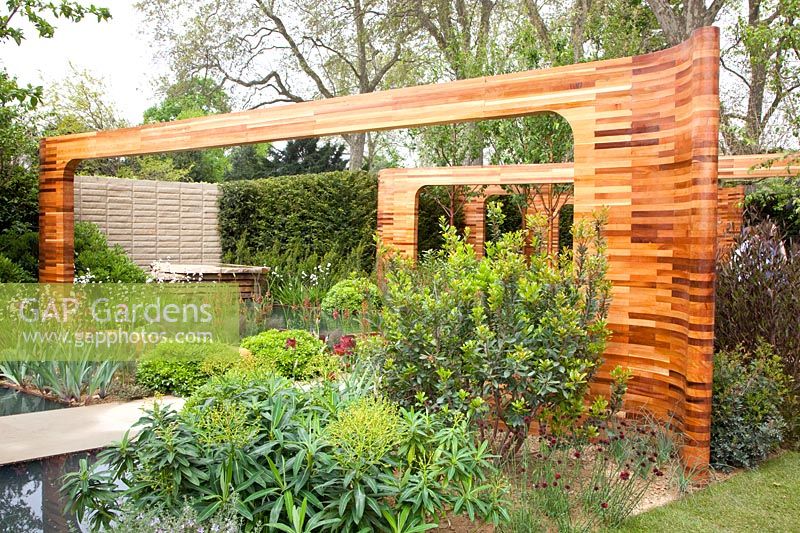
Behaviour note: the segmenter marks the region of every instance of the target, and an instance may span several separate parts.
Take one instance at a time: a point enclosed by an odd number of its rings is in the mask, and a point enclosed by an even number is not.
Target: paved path
[[[111,403],[0,417],[0,465],[26,461],[70,453],[101,448],[121,439],[126,431],[142,416],[142,407],[152,405],[153,399],[145,399],[124,403]],[[179,408],[183,405],[184,399],[164,396],[161,401]]]

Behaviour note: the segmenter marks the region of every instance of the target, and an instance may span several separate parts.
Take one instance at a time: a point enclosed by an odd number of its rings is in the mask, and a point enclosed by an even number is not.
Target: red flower
[[[603,502],[602,504],[601,502],[601,508],[606,509],[608,508],[608,504],[607,502]]]
[[[285,347],[291,349],[296,349],[297,345],[297,342],[295,338],[287,338],[285,343]]]
[[[561,477],[560,473],[556,473],[555,475],[555,479],[557,480],[561,479]]]
[[[630,477],[630,472],[626,471],[622,471],[619,476],[623,481],[627,481]]]

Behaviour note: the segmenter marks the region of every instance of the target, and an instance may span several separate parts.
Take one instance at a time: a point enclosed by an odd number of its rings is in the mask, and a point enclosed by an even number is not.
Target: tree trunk
[[[350,150],[350,157],[348,167],[349,170],[353,171],[362,169],[364,161],[364,155],[366,140],[366,133],[362,133],[349,135],[345,138]]]
[[[741,148],[748,153],[759,153],[761,146],[760,140],[763,128],[763,111],[765,91],[767,82],[767,65],[760,57],[750,54],[749,62],[750,74],[749,91],[745,121],[745,129],[746,139]],[[760,16],[761,0],[750,0],[748,7],[748,22],[751,27],[756,27],[761,23]]]

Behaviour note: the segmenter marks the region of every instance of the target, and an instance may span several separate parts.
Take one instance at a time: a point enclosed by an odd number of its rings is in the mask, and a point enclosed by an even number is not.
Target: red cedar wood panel
[[[477,173],[483,172],[487,184],[497,180],[498,184],[488,185],[482,194],[470,199],[464,206],[464,224],[470,230],[468,242],[474,246],[476,255],[483,257],[485,240],[485,207],[487,197],[510,194],[501,185],[507,185],[511,183],[523,183],[517,179],[526,172],[538,178],[543,173],[537,169],[538,165],[513,165],[497,166],[488,165],[479,167],[449,167],[439,170],[433,175],[436,181],[427,185],[453,185],[461,179],[461,175],[470,176],[473,182]],[[759,154],[742,156],[719,156],[719,180],[757,180],[773,177],[783,177],[795,175],[800,171],[797,160],[786,159],[777,154]],[[717,236],[719,252],[727,250],[742,227],[744,187],[721,187],[718,191],[717,214]],[[574,176],[574,170],[571,163],[563,163],[542,169],[554,168],[552,178],[538,183],[572,183]],[[551,237],[551,242],[558,246],[558,236],[556,232]],[[395,173],[390,179],[407,179],[406,177]],[[573,203],[571,199],[566,203]]]
[[[323,100],[111,131],[89,133],[45,139],[41,144],[40,207],[40,281],[45,282],[71,282],[73,275],[73,173],[79,160],[204,148],[528,115],[546,111],[560,113],[571,125],[574,137],[576,216],[584,216],[603,204],[611,207],[607,231],[610,281],[615,285],[609,322],[614,335],[605,355],[611,366],[619,364],[635,369],[636,377],[629,390],[630,398],[648,405],[658,415],[674,414],[676,423],[686,435],[685,459],[691,464],[705,465],[709,459],[711,379],[713,340],[717,154],[719,115],[719,31],[715,28],[701,28],[679,46],[647,55]],[[393,197],[405,201],[379,205],[379,223],[402,216],[408,224],[396,224],[391,243],[404,247],[413,241],[407,227],[416,229],[415,188],[396,183]],[[598,378],[608,382],[606,370]]]
[[[474,247],[476,257],[483,257],[486,237],[486,201],[493,196],[504,196],[511,193],[499,185],[489,185],[478,195],[465,202],[463,209],[464,227],[470,229],[466,241]],[[549,228],[549,245],[551,250],[559,250],[559,236],[558,232],[559,216],[557,212]],[[542,211],[545,199],[549,196],[548,185],[542,185],[542,193],[532,198],[534,208],[529,210],[532,214]],[[460,167],[453,167],[457,173]],[[572,203],[571,198],[566,203]]]
[[[725,255],[729,250],[742,229],[744,209],[743,204],[746,192],[744,184],[732,187],[719,187],[718,192],[717,221],[717,231],[718,253],[719,256]]]

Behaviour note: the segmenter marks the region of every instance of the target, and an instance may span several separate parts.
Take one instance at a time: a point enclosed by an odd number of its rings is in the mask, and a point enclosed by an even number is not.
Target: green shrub
[[[306,380],[322,376],[326,376],[337,369],[337,361],[327,350],[326,344],[317,337],[305,330],[269,330],[242,340],[241,346],[250,351],[258,366],[272,370],[287,378],[299,380]]]
[[[152,395],[153,391],[139,383],[131,383],[123,381],[115,381],[109,385],[108,393],[109,395],[126,401],[130,401],[145,398]]]
[[[397,405],[384,399],[367,396],[359,399],[342,409],[327,427],[327,436],[336,451],[336,459],[345,469],[378,464],[402,443],[404,436],[404,422],[398,410]]]
[[[242,247],[252,254],[277,247],[301,247],[304,254],[322,256],[331,251],[343,256],[350,250],[359,249],[363,252],[360,269],[371,271],[375,255],[373,236],[376,230],[377,210],[377,177],[365,172],[337,172],[230,182],[221,185],[219,224],[223,251],[227,253],[235,252],[240,240],[244,241]]]
[[[6,257],[19,266],[34,279],[38,278],[38,259],[39,253],[38,232],[32,231],[21,232],[7,231],[0,234],[0,254]]]
[[[75,239],[75,273],[77,278],[93,282],[145,283],[147,279],[145,272],[134,263],[120,246],[109,247],[106,238],[95,224],[87,222],[77,222],[74,229]]]
[[[63,492],[69,496],[69,511],[89,520],[96,526],[107,525],[119,511],[108,502],[127,501],[133,515],[158,507],[175,516],[183,513],[186,503],[198,511],[197,522],[204,522],[232,504],[246,531],[293,528],[298,515],[308,527],[297,531],[425,531],[447,512],[498,523],[507,519],[504,483],[500,481],[484,442],[479,442],[467,419],[451,420],[444,416],[404,410],[384,400],[364,397],[340,383],[324,383],[305,392],[281,377],[251,379],[245,376],[228,375],[215,378],[198,390],[181,413],[156,406],[139,421],[141,431],[135,440],[126,439],[101,454],[91,471],[67,475]]]
[[[370,279],[362,277],[352,277],[340,281],[333,286],[327,293],[322,301],[322,309],[329,313],[335,311],[354,313],[361,313],[364,302],[366,302],[369,308],[373,308],[378,304],[380,295],[377,287]]]
[[[0,283],[28,283],[33,282],[36,280],[21,267],[3,255],[0,255]]]
[[[765,221],[773,222],[779,226],[782,236],[789,242],[800,245],[800,178],[773,178],[760,181],[755,184],[752,191],[747,194],[744,200],[745,220],[750,225],[756,225]]]
[[[180,396],[188,396],[207,381],[210,377],[223,374],[241,362],[241,357],[237,347],[219,343],[191,343],[161,342],[152,350],[144,355],[137,365],[136,380],[138,384],[151,390],[166,394],[170,393]]]
[[[711,464],[726,467],[752,467],[767,457],[782,442],[785,423],[780,411],[788,396],[788,379],[782,371],[780,358],[774,354],[768,344],[760,344],[753,353],[740,347],[715,354],[712,403]]]
[[[782,241],[780,230],[768,222],[745,229],[735,241],[731,253],[717,263],[715,338],[716,351],[731,351],[741,346],[749,353],[756,352],[761,342],[767,342],[781,359],[785,373],[792,378],[793,397],[800,396],[800,296],[800,244],[790,246]],[[794,440],[800,439],[800,417],[795,405],[787,403],[783,412],[789,427],[789,436]]]
[[[604,241],[600,233],[602,218],[581,221],[574,227],[576,249],[554,258],[545,254],[542,237],[546,227],[543,220],[531,217],[528,225],[535,233],[532,245],[535,252],[529,259],[524,255],[525,231],[506,234],[487,245],[486,259],[480,260],[452,227],[445,230],[443,251],[429,255],[416,267],[396,258],[388,258],[384,301],[383,328],[388,344],[382,379],[391,396],[405,406],[421,405],[427,408],[481,413],[477,423],[491,433],[489,440],[498,445],[497,453],[512,454],[521,447],[533,419],[546,416],[566,424],[580,416],[589,380],[599,365],[608,333],[605,322],[608,306],[610,285],[604,278],[607,266]],[[498,228],[501,216],[498,206],[490,203],[493,221]]]

